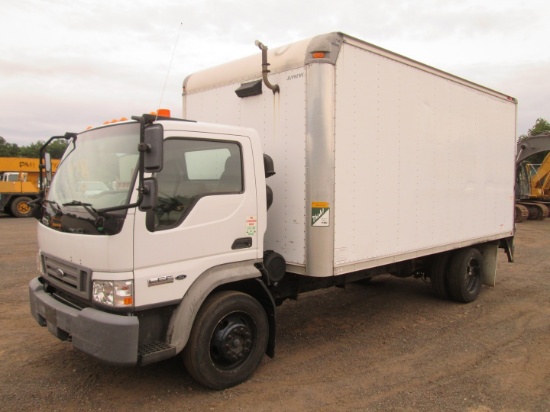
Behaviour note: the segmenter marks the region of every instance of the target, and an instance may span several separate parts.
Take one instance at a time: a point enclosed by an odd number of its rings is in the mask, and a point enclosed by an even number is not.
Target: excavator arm
[[[543,162],[537,171],[533,173],[530,167],[531,165],[524,161],[531,156],[546,151],[550,151],[550,132],[528,137],[521,141],[517,145],[516,169],[517,177],[516,197],[519,199],[540,198],[544,186],[548,192],[550,183],[549,168],[550,170],[550,154],[546,156]]]
[[[529,137],[517,143],[516,172],[516,203],[515,208],[516,222],[520,222],[526,219],[538,220],[542,220],[550,215],[550,181],[550,154],[547,155],[539,168],[533,174],[532,165],[524,161],[531,156],[541,152],[550,151],[550,132]]]
[[[546,200],[550,200],[550,152],[545,158],[535,174],[531,178],[531,195],[537,198],[541,198]]]

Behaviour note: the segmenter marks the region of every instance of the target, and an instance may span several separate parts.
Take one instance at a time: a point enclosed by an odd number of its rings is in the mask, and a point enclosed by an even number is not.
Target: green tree
[[[26,146],[21,147],[20,150],[20,157],[34,158],[38,158],[40,149],[42,147],[43,143],[42,141],[37,141],[39,142],[32,143]]]
[[[37,158],[39,157],[40,149],[43,146],[44,142],[39,140],[26,146],[19,147],[16,143],[7,143],[4,138],[0,136],[0,157],[18,157]],[[49,144],[46,151],[50,153],[52,159],[60,159],[62,156],[68,144],[63,140],[56,140]]]
[[[541,134],[545,132],[550,132],[550,122],[549,122],[543,118],[538,118],[535,123],[533,127],[528,130],[527,134],[524,134],[520,136],[518,140],[521,141],[529,137]]]
[[[55,140],[48,146],[47,150],[50,154],[53,159],[60,159],[65,151],[68,145],[67,141],[65,140]]]
[[[0,136],[0,157],[18,157],[20,156],[19,151],[20,150],[17,144],[11,143],[6,142],[4,138]]]

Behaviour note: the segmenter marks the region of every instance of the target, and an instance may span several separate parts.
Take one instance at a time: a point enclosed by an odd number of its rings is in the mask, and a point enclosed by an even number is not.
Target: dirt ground
[[[466,305],[439,300],[432,294],[430,285],[419,280],[381,277],[368,284],[307,294],[278,308],[278,344],[275,359],[265,358],[252,379],[236,387],[222,391],[208,390],[195,383],[185,371],[180,358],[145,367],[121,368],[104,365],[73,349],[69,343],[59,341],[34,321],[29,312],[27,284],[36,274],[36,220],[17,219],[1,215],[0,224],[0,410],[11,411],[137,410],[160,411],[335,411],[545,411],[550,410],[550,221],[519,223],[516,238],[516,263],[507,264],[504,252],[499,252],[499,272],[496,288],[485,287],[477,301]]]

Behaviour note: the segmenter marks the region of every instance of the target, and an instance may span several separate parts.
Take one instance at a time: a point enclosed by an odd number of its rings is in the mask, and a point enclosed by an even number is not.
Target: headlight
[[[98,280],[93,282],[93,300],[102,304],[113,307],[128,307],[133,305],[133,281],[106,281]]]
[[[42,276],[44,275],[44,270],[43,263],[42,259],[41,252],[38,252],[37,255],[36,259],[37,269],[38,273]]]

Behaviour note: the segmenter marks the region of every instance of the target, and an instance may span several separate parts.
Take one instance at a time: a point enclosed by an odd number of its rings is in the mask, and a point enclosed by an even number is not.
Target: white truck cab
[[[148,120],[127,121],[90,130],[74,136],[49,191],[38,224],[40,277],[31,282],[31,307],[35,319],[60,339],[70,339],[75,347],[103,361],[120,365],[145,364],[181,353],[189,338],[192,322],[205,298],[218,288],[232,284],[233,293],[239,290],[258,290],[265,308],[260,307],[265,329],[269,330],[268,312],[272,317],[274,304],[259,279],[263,275],[258,267],[263,261],[263,241],[266,225],[267,203],[265,177],[264,157],[256,132],[251,129],[229,126],[225,127],[173,119],[155,119],[145,116]],[[228,357],[242,355],[254,350],[261,355],[267,350],[268,338],[264,339],[259,347],[242,348],[239,337],[251,335],[261,325],[252,315],[244,321],[240,316],[230,321],[231,326],[218,337],[220,347],[236,344],[219,361],[225,366],[232,364]],[[164,155],[160,166],[155,168],[155,178],[140,178],[146,169],[140,165],[140,121],[144,132],[155,129],[155,150]],[[138,197],[154,196],[156,205],[145,210]],[[87,182],[104,182],[105,190],[89,192]],[[155,184],[146,189],[142,185],[153,180]],[[151,150],[151,146],[143,142],[143,151]],[[127,207],[141,203],[141,209]]]

